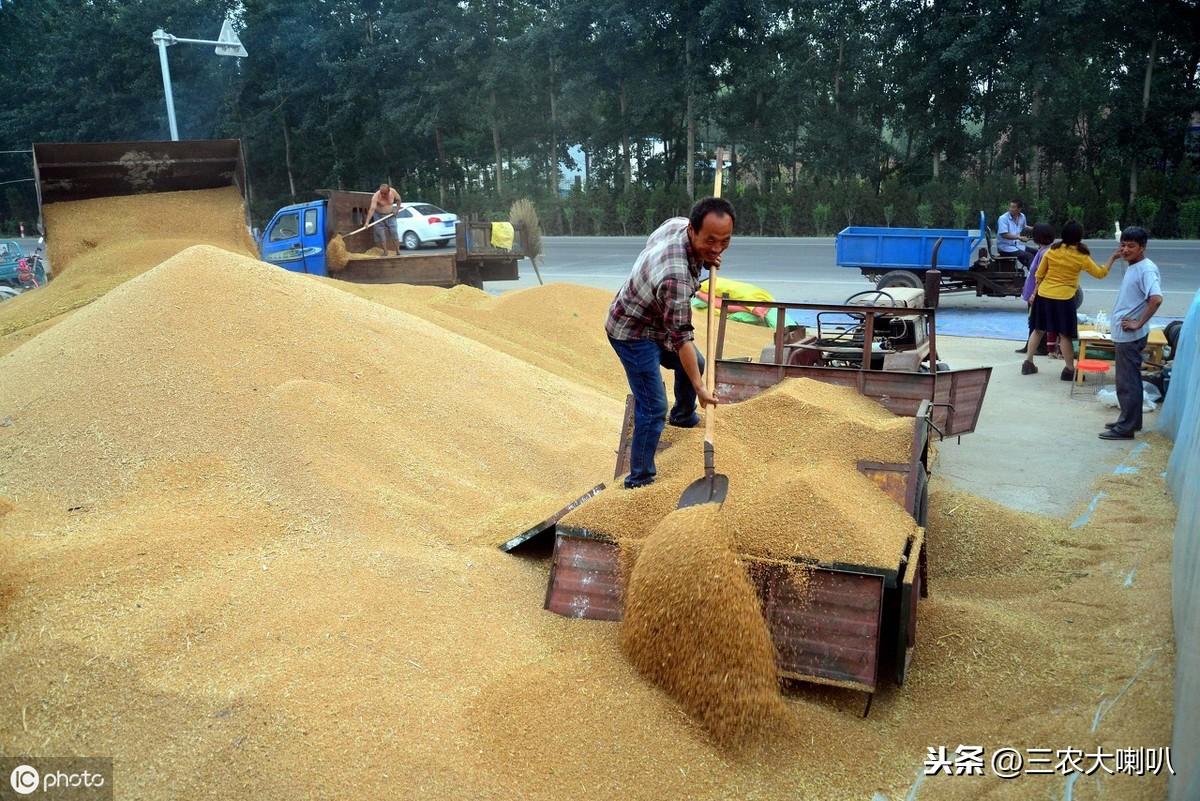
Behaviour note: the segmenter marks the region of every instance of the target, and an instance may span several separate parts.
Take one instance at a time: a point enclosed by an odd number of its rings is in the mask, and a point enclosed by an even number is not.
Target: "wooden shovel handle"
[[[705,359],[706,357],[705,384],[710,395],[715,395],[715,384],[716,362],[713,352],[715,338],[714,327],[714,313],[717,300],[717,271],[710,266],[709,271]],[[706,473],[711,473],[710,460],[714,438],[716,405],[705,407]],[[713,197],[720,197],[722,186],[723,164],[723,149],[718,149],[716,159],[716,168]]]
[[[385,216],[377,220],[371,222],[345,235],[346,237],[355,235],[391,218],[396,215],[394,213],[390,213]]]

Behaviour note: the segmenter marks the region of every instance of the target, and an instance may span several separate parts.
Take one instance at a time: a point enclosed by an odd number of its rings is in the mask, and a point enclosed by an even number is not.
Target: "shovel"
[[[717,406],[705,406],[704,476],[688,485],[680,498],[677,509],[710,503],[722,504],[728,494],[729,477],[715,472],[714,428]],[[706,345],[705,356],[709,359],[705,375],[705,383],[709,393],[713,394],[715,390],[716,361],[713,357],[714,345],[714,311],[717,295],[717,284],[716,271],[710,266],[708,284]],[[723,150],[718,150],[714,193],[714,197],[720,197],[723,165]]]
[[[394,212],[386,215],[377,220],[371,222],[349,233],[344,235],[344,237],[353,236],[393,217],[395,214]]]

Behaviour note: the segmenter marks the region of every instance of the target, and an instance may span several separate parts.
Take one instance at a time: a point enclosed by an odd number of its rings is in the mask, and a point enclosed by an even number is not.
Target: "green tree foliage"
[[[1188,129],[1199,106],[1200,7],[1188,0],[1015,0],[1007,5],[971,0],[641,0],[421,0],[91,0],[85,3],[5,0],[0,7],[0,40],[14,44],[0,76],[0,150],[25,150],[32,142],[163,139],[167,134],[157,54],[149,35],[157,27],[183,37],[214,38],[224,16],[233,14],[250,58],[218,58],[205,46],[169,48],[181,134],[186,138],[242,138],[259,222],[282,203],[313,197],[318,188],[367,189],[386,179],[406,198],[427,199],[479,218],[503,217],[514,197],[536,200],[547,233],[643,233],[709,191],[716,148],[726,151],[725,194],[741,206],[748,231],[801,235],[853,225],[973,225],[977,209],[993,220],[1012,197],[1023,197],[1032,218],[1060,224],[1076,213],[1092,234],[1110,236],[1114,219],[1152,223],[1157,237],[1192,233],[1200,186],[1200,137]],[[28,154],[0,154],[0,227],[28,217],[35,207]]]

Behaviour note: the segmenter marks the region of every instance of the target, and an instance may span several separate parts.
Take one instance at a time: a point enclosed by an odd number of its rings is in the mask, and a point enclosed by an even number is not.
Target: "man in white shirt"
[[[1021,200],[1015,199],[1010,202],[1008,213],[1000,216],[997,222],[997,246],[998,255],[1008,257],[1015,257],[1027,268],[1031,265],[1034,254],[1027,250],[1025,243],[1029,240],[1025,233],[1028,227],[1026,218],[1022,211],[1023,205]]]
[[[1147,343],[1150,321],[1163,300],[1159,271],[1155,263],[1144,256],[1149,234],[1142,227],[1132,226],[1121,232],[1120,252],[1127,265],[1112,313],[1112,336],[1115,352],[1116,388],[1120,412],[1118,420],[1105,426],[1106,430],[1099,434],[1099,438],[1115,440],[1134,439],[1134,432],[1142,428],[1143,387],[1141,373],[1142,355]]]

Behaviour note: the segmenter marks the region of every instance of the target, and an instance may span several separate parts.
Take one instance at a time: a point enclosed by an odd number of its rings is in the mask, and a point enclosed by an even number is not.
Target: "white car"
[[[407,250],[417,250],[423,243],[433,242],[439,247],[448,245],[455,238],[457,216],[428,203],[420,202],[407,202],[402,204],[395,217],[396,233],[399,240]]]

